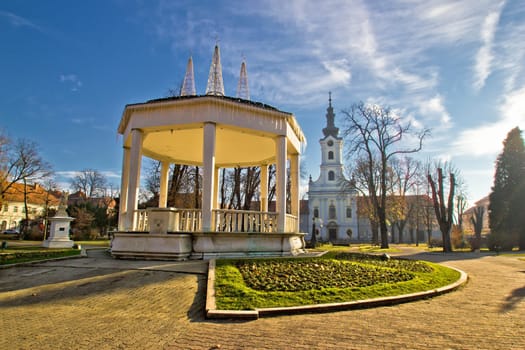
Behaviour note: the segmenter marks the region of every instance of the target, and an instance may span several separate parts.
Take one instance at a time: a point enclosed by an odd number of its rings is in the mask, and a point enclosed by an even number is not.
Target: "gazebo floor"
[[[235,232],[182,232],[163,234],[153,234],[145,232],[116,232],[113,237],[111,244],[111,253],[113,257],[127,259],[176,260],[221,258],[265,257],[280,256],[294,256],[305,252],[304,233],[257,233]]]

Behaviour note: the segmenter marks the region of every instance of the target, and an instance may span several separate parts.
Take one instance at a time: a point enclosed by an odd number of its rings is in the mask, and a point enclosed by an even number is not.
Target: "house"
[[[476,208],[481,207],[483,208],[483,223],[482,234],[490,233],[489,220],[489,206],[490,202],[489,200],[489,196],[486,196],[476,202],[474,206],[464,211],[463,216],[463,227],[465,234],[474,234],[474,227],[470,219],[475,215],[474,212]]]
[[[45,215],[46,211],[51,208],[56,209],[60,201],[58,192],[48,191],[38,184],[28,184],[24,190],[24,185],[20,183],[14,183],[4,194],[1,202],[0,217],[0,231],[11,229],[20,230],[20,223],[26,219],[26,210],[24,202],[24,191],[27,195],[27,204],[28,216],[30,220],[34,220]]]

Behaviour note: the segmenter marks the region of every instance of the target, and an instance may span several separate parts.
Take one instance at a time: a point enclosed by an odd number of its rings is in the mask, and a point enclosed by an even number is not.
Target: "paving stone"
[[[204,310],[206,279],[206,263],[199,261],[178,263],[113,260],[102,252],[88,252],[88,258],[46,263],[0,270],[0,349],[357,349],[525,349],[525,262],[514,257],[467,254],[415,254],[417,258],[436,261],[465,270],[469,275],[469,283],[457,291],[431,299],[387,307],[329,313],[273,317],[250,321],[204,320]],[[418,251],[405,250],[412,254]]]

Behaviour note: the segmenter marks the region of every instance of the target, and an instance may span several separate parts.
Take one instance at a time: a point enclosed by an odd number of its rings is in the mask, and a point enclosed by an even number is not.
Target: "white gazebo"
[[[119,222],[119,228],[112,241],[112,254],[116,257],[178,259],[224,256],[257,256],[294,255],[304,250],[303,234],[299,232],[299,165],[301,146],[305,139],[301,129],[293,115],[264,104],[242,99],[208,94],[201,96],[192,95],[166,98],[126,106],[117,131],[123,136],[123,156]],[[257,166],[261,167],[260,206],[259,211],[247,211],[220,209],[217,187],[220,168],[244,167]],[[197,165],[203,169],[202,209],[167,208],[168,178],[169,165],[173,164]],[[159,207],[142,210],[137,209],[141,163],[143,156],[158,160],[162,163]],[[268,212],[268,167],[271,163],[276,165],[276,212]],[[286,213],[288,173],[290,177],[289,195],[291,199],[290,212]]]

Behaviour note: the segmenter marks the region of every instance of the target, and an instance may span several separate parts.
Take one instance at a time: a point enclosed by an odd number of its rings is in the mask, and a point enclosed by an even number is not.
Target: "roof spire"
[[[181,89],[180,94],[180,96],[195,96],[196,94],[195,82],[194,77],[194,70],[193,65],[192,56],[190,56],[188,61],[185,75]]]
[[[327,109],[326,117],[327,121],[327,127],[323,129],[323,133],[325,137],[329,136],[330,135],[337,138],[338,136],[339,128],[335,127],[334,121],[335,117],[335,115],[333,111],[331,95],[331,92],[329,92],[329,105]]]
[[[237,97],[242,99],[249,100],[250,100],[250,96],[248,82],[248,78],[247,74],[245,58],[243,56],[243,60],[241,64],[239,82],[238,81],[237,92]]]
[[[220,53],[218,43],[216,43],[213,56],[212,61],[210,68],[209,74],[206,91],[206,95],[224,96],[224,88],[222,76],[222,69],[220,59]]]

